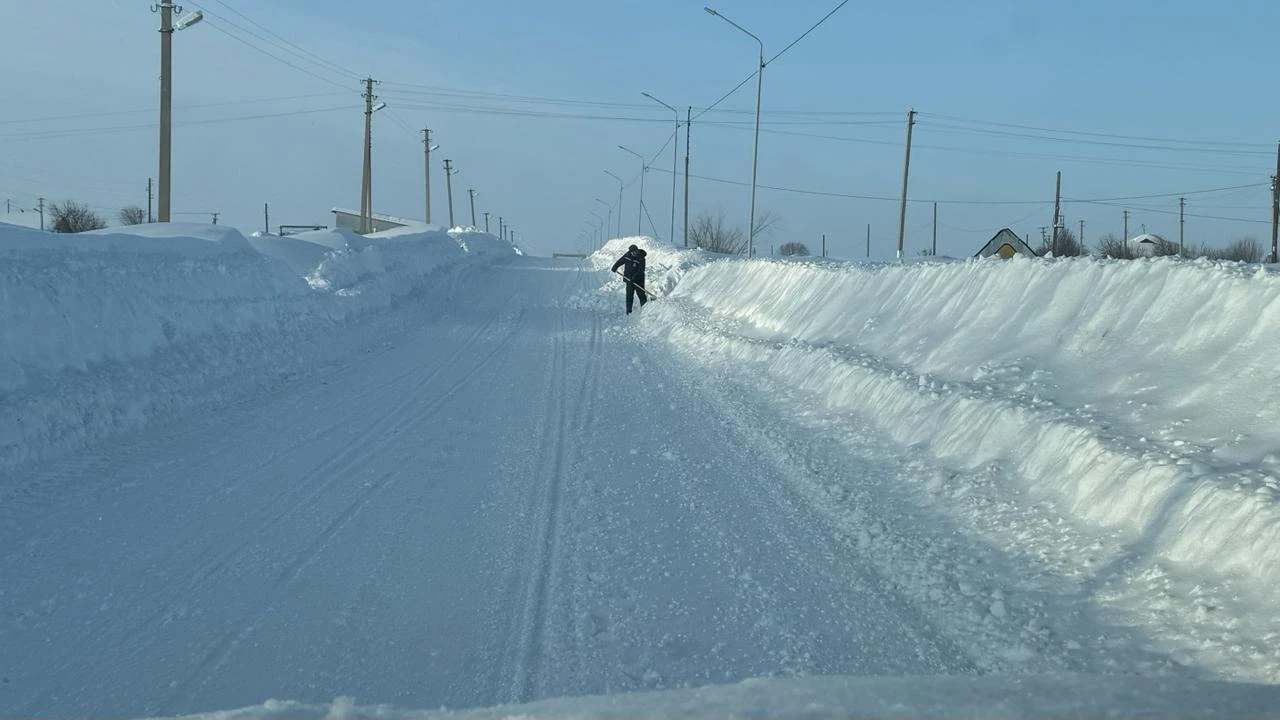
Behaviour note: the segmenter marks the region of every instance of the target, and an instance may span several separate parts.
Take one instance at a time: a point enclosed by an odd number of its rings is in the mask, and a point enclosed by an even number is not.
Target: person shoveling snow
[[[645,277],[645,263],[646,251],[632,244],[627,252],[615,262],[611,268],[612,272],[617,273],[619,267],[625,266],[621,274],[626,285],[626,313],[631,314],[633,307],[633,297],[638,294],[641,307],[648,301],[648,293],[644,287]]]

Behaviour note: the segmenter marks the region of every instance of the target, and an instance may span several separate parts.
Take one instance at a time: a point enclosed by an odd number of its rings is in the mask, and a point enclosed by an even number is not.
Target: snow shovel
[[[623,278],[625,282],[629,283],[637,287],[645,293],[648,299],[657,299],[658,297],[638,283],[626,278],[624,274],[616,270],[611,271]]]

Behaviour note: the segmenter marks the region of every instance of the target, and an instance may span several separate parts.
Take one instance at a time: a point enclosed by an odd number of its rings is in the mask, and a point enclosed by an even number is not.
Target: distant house
[[[1127,245],[1133,252],[1135,256],[1142,257],[1151,257],[1155,255],[1158,248],[1165,244],[1165,240],[1156,234],[1144,233],[1127,241]]]
[[[976,253],[974,257],[983,257],[998,256],[1005,260],[1018,255],[1037,257],[1036,253],[1010,229],[1004,227]]]
[[[415,225],[422,225],[422,222],[378,213],[372,213],[372,231],[377,232]],[[335,227],[360,232],[360,212],[336,207],[331,210],[335,216]]]

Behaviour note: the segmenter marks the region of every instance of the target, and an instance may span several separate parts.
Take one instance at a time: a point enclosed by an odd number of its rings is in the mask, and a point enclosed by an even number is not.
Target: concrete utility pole
[[[1122,241],[1127,248],[1128,238],[1128,222],[1129,212],[1126,208],[1123,212],[1123,234]]]
[[[470,197],[471,223],[471,227],[476,227],[476,217],[474,200],[477,192],[473,189],[468,189],[468,193]]]
[[[1185,226],[1185,206],[1186,202],[1185,198],[1180,198],[1179,225],[1179,256],[1185,256],[1184,234]]]
[[[905,159],[899,221],[897,249],[897,260],[902,261],[903,255],[905,211],[908,187],[912,132],[916,111],[910,110],[908,114]]]
[[[379,82],[371,78],[366,78],[365,83],[366,87],[363,96],[366,101],[362,188],[360,234],[365,234],[373,231],[371,192],[371,120],[374,112],[384,106],[381,102],[376,108],[373,103],[377,98],[373,93],[373,85]]]
[[[446,179],[449,211],[449,228],[454,228],[454,218],[452,198],[451,187],[451,178],[453,171],[450,159],[444,159],[444,167],[446,175]]]
[[[38,205],[36,209],[40,216],[40,230],[43,231],[45,230],[44,216],[44,198],[40,197],[38,200]]]
[[[269,231],[270,226],[269,219],[269,204],[264,202],[264,234],[270,234]]]
[[[484,228],[486,233],[490,232],[489,222],[489,218],[490,214],[488,211],[483,213],[485,223]]]
[[[153,217],[153,210],[152,206],[153,200],[153,187],[152,178],[148,178],[147,185],[147,222],[150,223],[154,222]]]
[[[175,7],[173,3],[162,0],[159,5],[161,25],[160,121],[159,134],[159,183],[158,220],[162,222],[170,222],[171,140],[172,80],[171,74],[172,60],[173,11]]]
[[[937,202],[933,202],[933,222],[932,245],[931,253],[935,258],[937,254],[936,246],[937,232]]]
[[[867,224],[866,231],[866,257],[870,258],[870,224]]]
[[[424,158],[424,174],[425,196],[424,204],[425,208],[425,224],[431,224],[431,207],[429,159],[431,150],[430,135],[430,129],[423,128]]]
[[[690,157],[689,152],[691,128],[691,106],[687,106],[686,134],[685,176],[684,189],[684,248],[689,246],[688,238],[689,202],[689,169]]]
[[[822,256],[824,259],[827,255],[826,244],[826,238],[825,233],[822,236]]]
[[[1058,228],[1061,222],[1060,213],[1061,171],[1057,171],[1056,178],[1054,216],[1053,214],[1052,230],[1053,234],[1050,243],[1050,252],[1055,258],[1057,255],[1057,244]]]

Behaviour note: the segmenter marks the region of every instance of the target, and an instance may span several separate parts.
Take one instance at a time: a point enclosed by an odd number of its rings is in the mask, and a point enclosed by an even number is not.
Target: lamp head
[[[174,30],[182,30],[194,25],[202,21],[204,17],[202,11],[198,10],[181,18],[174,24]]]

